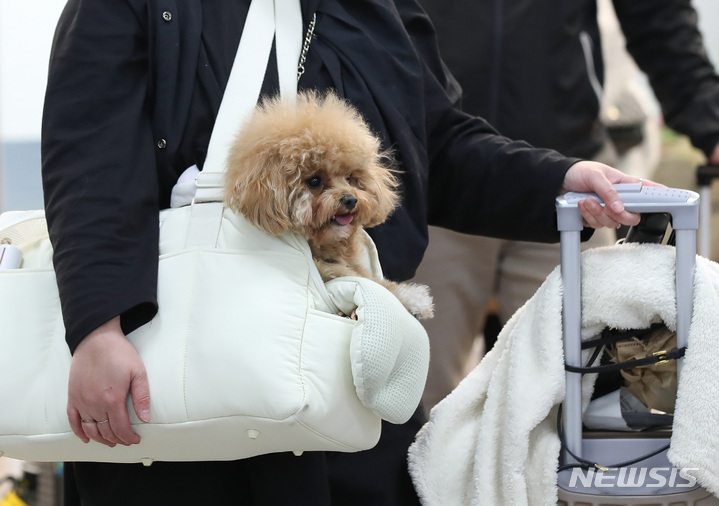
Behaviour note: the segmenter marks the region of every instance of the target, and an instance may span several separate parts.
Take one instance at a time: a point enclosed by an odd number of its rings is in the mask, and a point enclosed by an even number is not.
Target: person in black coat
[[[192,164],[202,168],[210,135],[239,40],[250,1],[203,0],[69,0],[60,19],[53,46],[43,120],[42,151],[44,194],[68,345],[73,354],[69,386],[68,415],[78,438],[110,445],[139,443],[129,424],[125,395],[130,394],[139,419],[151,421],[151,394],[142,362],[125,335],[150,321],[156,312],[158,210],[169,206],[170,192],[179,175]],[[486,234],[540,241],[557,241],[554,199],[562,190],[595,191],[609,204],[603,208],[591,199],[580,206],[588,227],[614,227],[638,222],[638,217],[625,211],[611,183],[637,181],[605,165],[563,156],[500,136],[487,122],[459,110],[460,89],[440,59],[432,25],[414,0],[302,0],[305,30],[314,13],[317,21],[299,89],[333,89],[357,107],[401,168],[402,204],[388,222],[369,231],[377,245],[385,276],[398,281],[412,277],[426,247],[428,223],[472,234]],[[146,468],[141,465],[81,463],[67,465],[68,506],[224,504],[363,505],[410,505],[418,502],[407,473],[406,451],[424,420],[421,411],[404,426],[385,425],[377,448],[355,454],[307,453],[300,457],[285,452],[232,462],[156,463]],[[268,71],[262,91],[266,96],[277,92],[277,75]]]

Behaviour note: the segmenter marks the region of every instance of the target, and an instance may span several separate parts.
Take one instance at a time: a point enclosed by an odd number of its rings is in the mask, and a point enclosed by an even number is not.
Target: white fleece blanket
[[[560,445],[556,430],[556,411],[565,391],[561,318],[562,288],[558,267],[524,306],[518,310],[502,330],[494,347],[458,387],[432,410],[429,421],[420,432],[409,451],[410,472],[423,504],[427,506],[502,505],[557,505],[557,469]],[[675,466],[700,469],[693,473],[700,484],[719,496],[719,296],[719,265],[698,256],[694,284],[694,310],[688,346],[680,379],[669,459]],[[675,330],[674,247],[647,244],[627,244],[589,250],[582,254],[582,340],[598,334],[606,325],[618,328],[643,328],[658,320]],[[595,375],[586,375],[583,385],[586,400],[591,393]]]

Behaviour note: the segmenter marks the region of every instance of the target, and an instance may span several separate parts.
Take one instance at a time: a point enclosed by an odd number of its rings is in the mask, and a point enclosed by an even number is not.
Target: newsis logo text
[[[596,471],[592,469],[584,470],[577,468],[572,469],[569,485],[571,489],[579,484],[584,487],[606,488],[610,487],[629,488],[662,488],[666,487],[691,488],[696,485],[696,479],[689,473],[695,468],[653,467],[633,467],[629,468],[619,468],[617,473],[611,472]],[[610,468],[609,471],[616,471],[616,468]]]

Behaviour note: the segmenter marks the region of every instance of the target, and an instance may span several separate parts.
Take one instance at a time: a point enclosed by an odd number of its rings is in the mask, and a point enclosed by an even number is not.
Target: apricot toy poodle
[[[228,206],[243,215],[256,226],[272,236],[294,231],[307,239],[320,274],[325,281],[342,276],[359,276],[372,279],[390,290],[412,314],[421,319],[433,317],[433,303],[427,286],[410,283],[397,283],[384,279],[376,279],[368,268],[361,230],[382,224],[399,204],[399,181],[389,166],[391,158],[380,149],[380,142],[355,108],[332,93],[321,95],[315,92],[298,93],[296,104],[279,98],[263,100],[241,129],[229,153],[225,194]]]

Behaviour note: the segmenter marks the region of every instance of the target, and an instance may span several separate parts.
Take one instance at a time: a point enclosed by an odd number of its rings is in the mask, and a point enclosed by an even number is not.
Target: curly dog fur
[[[319,270],[325,281],[342,276],[360,276],[374,279],[361,265],[362,244],[357,231],[384,223],[399,203],[399,181],[390,168],[390,156],[381,151],[379,139],[373,134],[357,110],[334,94],[320,95],[314,92],[299,93],[296,104],[277,98],[263,100],[242,128],[229,153],[225,196],[229,207],[242,214],[256,226],[272,236],[292,231],[306,237]],[[432,299],[426,286],[375,279],[395,294],[417,318],[430,318],[433,314]]]

